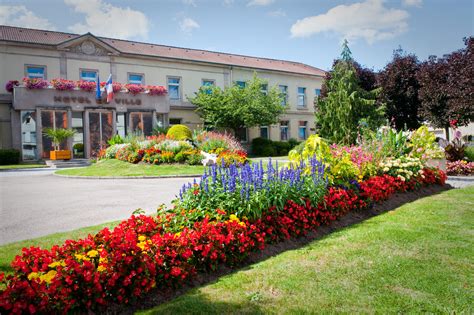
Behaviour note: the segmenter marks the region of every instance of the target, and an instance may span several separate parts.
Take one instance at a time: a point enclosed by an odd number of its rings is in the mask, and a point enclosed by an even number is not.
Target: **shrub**
[[[436,137],[434,133],[430,132],[426,126],[422,126],[412,133],[409,146],[411,149],[410,155],[414,157],[419,158],[424,160],[429,159],[437,159],[444,158],[444,153],[442,149],[438,145],[435,141]]]
[[[115,135],[110,139],[106,142],[110,145],[121,144],[125,143],[124,142],[124,139],[119,135],[117,134]]]
[[[199,150],[189,150],[182,152],[187,156],[186,161],[186,163],[189,165],[201,165],[204,158],[202,154],[201,155]]]
[[[172,137],[177,140],[187,140],[192,138],[192,133],[190,129],[187,126],[183,125],[174,125],[168,130],[167,135]]]
[[[84,144],[82,143],[77,143],[73,145],[73,150],[76,150],[78,152],[83,152],[84,150]]]
[[[251,147],[251,151],[253,155],[258,156],[280,156],[287,155],[294,147],[298,145],[298,143],[295,139],[291,139],[287,142],[281,141],[273,141],[269,139],[259,138],[252,139]]]
[[[20,151],[15,149],[0,149],[0,165],[20,164]]]
[[[465,156],[469,161],[474,162],[474,147],[470,146],[468,146],[466,147],[464,152]]]
[[[203,151],[210,153],[214,153],[219,154],[218,150],[222,151],[226,150],[237,151],[243,151],[244,149],[238,140],[234,138],[231,134],[225,133],[221,133],[213,131],[195,131],[193,136],[193,140],[197,148]]]

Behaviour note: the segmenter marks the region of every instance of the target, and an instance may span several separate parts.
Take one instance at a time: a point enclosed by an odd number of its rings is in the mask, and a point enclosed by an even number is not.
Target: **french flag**
[[[106,80],[105,90],[107,94],[107,103],[110,103],[112,100],[114,95],[113,90],[112,79],[112,75],[110,74],[107,81]]]

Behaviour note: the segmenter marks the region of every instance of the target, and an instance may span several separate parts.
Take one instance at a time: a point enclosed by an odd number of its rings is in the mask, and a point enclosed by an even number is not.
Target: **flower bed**
[[[457,160],[459,161],[451,162],[447,162],[447,170],[446,170],[448,175],[458,176],[460,175],[469,176],[474,175],[474,162],[469,162],[462,160]]]
[[[112,231],[106,228],[95,235],[76,241],[70,240],[49,250],[32,247],[26,250],[11,263],[16,273],[8,276],[0,275],[0,280],[6,287],[0,294],[0,309],[14,313],[29,312],[66,312],[92,310],[99,311],[111,303],[127,303],[154,288],[175,287],[191,279],[200,271],[214,270],[219,264],[233,266],[242,262],[252,251],[263,249],[265,245],[305,234],[321,225],[326,225],[352,210],[366,208],[371,202],[386,200],[395,192],[410,190],[429,184],[444,184],[446,177],[440,170],[424,169],[422,173],[404,181],[389,175],[378,176],[347,187],[327,187],[323,179],[307,176],[319,188],[310,188],[321,193],[318,197],[297,194],[307,183],[299,177],[308,165],[301,165],[301,168],[283,171],[282,180],[289,188],[293,179],[295,195],[285,195],[283,201],[260,211],[254,218],[240,217],[231,212],[220,209],[207,209],[212,216],[192,217],[193,209],[187,217],[189,227],[178,229],[182,222],[177,220],[181,207],[177,206],[175,211],[164,211],[158,216],[135,215],[123,222]],[[248,184],[256,189],[255,194],[259,191],[265,192],[270,183],[280,180],[274,178],[278,170],[269,172],[269,177],[252,179]],[[248,169],[239,171],[239,177],[258,175],[261,169],[256,168],[251,175]],[[199,184],[192,185],[185,191],[197,196],[194,191],[207,183],[205,179]],[[211,170],[207,178],[219,177],[224,169],[215,168],[216,174]],[[230,184],[220,181],[215,190]],[[310,167],[320,167],[314,162]]]

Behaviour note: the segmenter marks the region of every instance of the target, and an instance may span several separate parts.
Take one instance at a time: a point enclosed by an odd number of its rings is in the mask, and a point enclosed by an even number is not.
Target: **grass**
[[[15,164],[13,165],[0,165],[0,170],[6,170],[19,169],[38,168],[45,168],[49,166],[42,164]]]
[[[402,313],[463,313],[472,314],[474,310],[472,299],[474,292],[474,186],[458,190],[451,190],[404,205],[394,210],[351,227],[340,230],[299,249],[286,252],[219,279],[217,282],[192,290],[187,294],[155,308],[143,312],[143,314],[177,314],[192,313],[196,314],[243,313]]]
[[[14,272],[10,265],[15,256],[21,254],[21,249],[25,247],[38,246],[49,250],[54,245],[61,244],[68,239],[78,239],[86,237],[89,234],[94,234],[106,227],[112,228],[122,221],[115,221],[94,226],[87,227],[67,232],[57,233],[38,238],[12,243],[0,246],[0,272],[4,272],[7,274]]]
[[[113,159],[109,160],[102,160],[88,167],[60,170],[55,174],[81,176],[154,176],[177,175],[200,175],[204,173],[204,168],[202,165],[194,166],[183,164],[174,164],[168,165],[164,164],[160,165],[138,164],[134,164],[118,160]]]

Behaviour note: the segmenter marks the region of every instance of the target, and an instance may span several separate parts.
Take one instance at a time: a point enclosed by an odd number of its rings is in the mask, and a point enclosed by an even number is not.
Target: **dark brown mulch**
[[[216,271],[208,273],[199,273],[191,283],[176,289],[156,290],[148,293],[138,300],[128,305],[112,305],[107,309],[106,314],[134,314],[134,311],[148,309],[187,293],[190,289],[214,282],[220,277],[237,271],[246,267],[254,263],[262,261],[285,251],[300,248],[317,239],[348,226],[361,222],[367,219],[399,207],[404,204],[411,202],[424,197],[437,194],[452,188],[449,184],[444,186],[435,186],[425,187],[419,190],[405,193],[397,193],[388,200],[382,203],[375,204],[372,208],[359,211],[355,211],[348,214],[334,222],[329,226],[322,226],[302,237],[288,240],[275,244],[267,245],[263,251],[252,253],[243,265],[238,268],[234,269],[224,266],[219,267]]]

